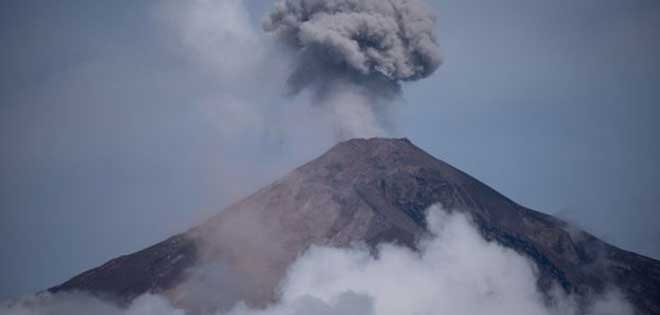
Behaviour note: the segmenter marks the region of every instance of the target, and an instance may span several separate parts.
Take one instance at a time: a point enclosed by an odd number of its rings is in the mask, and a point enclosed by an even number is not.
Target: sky
[[[323,130],[328,122],[303,119],[317,113],[279,96],[284,56],[265,53],[259,23],[274,2],[261,0],[106,2],[25,0],[0,3],[0,237],[0,298],[30,293],[52,286],[118,255],[130,253],[190,227],[329,148],[335,141]],[[660,2],[649,0],[522,1],[428,0],[437,14],[437,34],[445,63],[429,78],[403,85],[403,101],[394,105],[392,136],[406,137],[429,153],[469,173],[522,205],[567,219],[599,237],[622,248],[660,258],[658,215],[660,173],[657,118],[660,112]]]

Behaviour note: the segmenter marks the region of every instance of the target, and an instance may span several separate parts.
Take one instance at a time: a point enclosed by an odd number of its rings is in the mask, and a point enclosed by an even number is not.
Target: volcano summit
[[[611,287],[617,287],[640,314],[660,314],[660,262],[610,245],[556,218],[521,206],[472,177],[424,152],[406,139],[354,139],[338,144],[318,158],[292,171],[286,176],[227,208],[203,224],[139,252],[116,258],[97,268],[85,272],[48,291],[55,293],[70,291],[85,291],[126,304],[145,293],[163,294],[178,307],[200,313],[216,308],[227,307],[240,300],[254,306],[264,306],[277,300],[278,286],[293,262],[312,245],[344,248],[360,242],[375,251],[381,243],[394,243],[417,250],[421,240],[429,235],[425,209],[437,204],[454,212],[466,214],[484,239],[510,249],[531,261],[537,274],[535,286],[542,292],[548,293],[556,289],[581,298],[599,294]],[[216,292],[208,299],[194,292]]]

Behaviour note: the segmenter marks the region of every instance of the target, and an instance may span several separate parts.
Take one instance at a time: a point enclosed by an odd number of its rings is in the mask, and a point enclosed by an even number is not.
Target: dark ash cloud
[[[264,20],[263,28],[292,54],[292,71],[287,82],[289,95],[296,95],[305,90],[311,91],[312,104],[328,109],[330,115],[337,117],[336,135],[339,139],[385,135],[384,128],[389,123],[387,113],[390,104],[400,96],[400,83],[424,78],[432,74],[442,63],[434,30],[435,18],[420,0],[334,0],[330,1],[308,0],[281,0]]]
[[[308,0],[285,0],[278,2],[274,10],[265,20],[264,29],[275,34],[282,41],[300,51],[302,57],[297,70],[302,71],[315,63],[340,67],[345,71],[366,76],[381,76],[393,81],[406,80],[414,80],[426,77],[435,71],[441,63],[439,50],[434,32],[435,18],[421,2],[416,0],[392,0],[388,1],[374,0],[338,0],[330,1]]]

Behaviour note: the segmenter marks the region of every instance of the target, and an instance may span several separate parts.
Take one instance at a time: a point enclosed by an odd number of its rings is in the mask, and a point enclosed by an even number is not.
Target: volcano
[[[240,279],[241,286],[233,289],[226,303],[242,300],[255,305],[265,305],[275,298],[275,289],[293,260],[313,244],[343,247],[359,242],[372,246],[385,242],[393,242],[415,249],[419,239],[428,234],[424,212],[431,205],[440,204],[446,209],[463,212],[472,218],[481,235],[527,257],[538,267],[538,288],[544,292],[555,286],[582,297],[601,292],[609,286],[617,286],[641,314],[660,314],[660,262],[613,246],[556,218],[521,206],[481,182],[418,148],[406,139],[355,139],[340,143],[318,158],[294,170],[284,177],[223,210],[203,224],[136,253],[116,258],[101,266],[85,272],[60,285],[50,288],[50,292],[85,291],[127,303],[144,293],[161,293],[181,307],[194,308],[196,303],[187,292],[189,283],[199,276],[199,266],[222,266],[223,272],[216,279],[223,291],[222,283]]]

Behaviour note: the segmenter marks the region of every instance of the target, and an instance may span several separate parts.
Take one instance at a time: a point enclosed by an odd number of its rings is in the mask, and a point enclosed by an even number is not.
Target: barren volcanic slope
[[[441,203],[445,208],[468,212],[485,238],[494,240],[525,255],[537,264],[540,274],[538,286],[546,291],[554,281],[568,291],[583,295],[601,291],[609,284],[618,285],[642,314],[660,314],[660,262],[613,247],[586,233],[575,230],[556,218],[520,206],[472,177],[429,155],[405,139],[356,139],[339,144],[320,157],[298,168],[283,178],[224,210],[204,224],[139,252],[114,259],[104,265],[81,274],[49,291],[83,290],[114,297],[126,302],[145,292],[164,293],[180,306],[195,308],[197,302],[190,299],[186,293],[191,279],[195,277],[192,266],[222,266],[226,280],[241,279],[239,288],[232,288],[234,296],[227,299],[244,299],[255,304],[265,304],[273,298],[273,289],[288,265],[297,255],[311,244],[345,246],[355,241],[364,241],[371,244],[392,240],[415,248],[416,240],[425,234],[424,210],[432,204]]]

